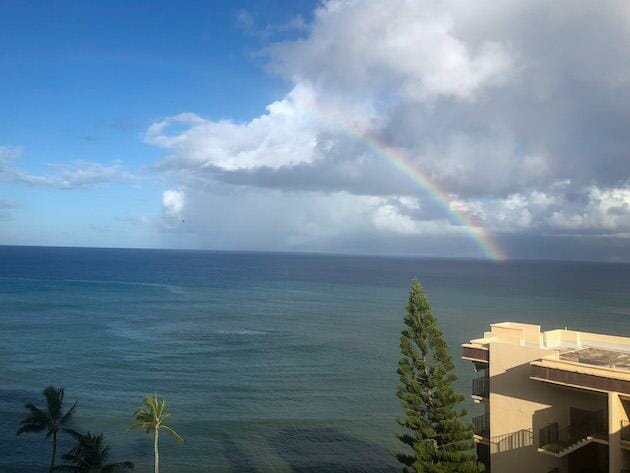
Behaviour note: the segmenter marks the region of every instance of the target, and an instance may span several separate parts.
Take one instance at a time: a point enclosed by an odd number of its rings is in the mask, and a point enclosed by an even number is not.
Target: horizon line
[[[60,245],[10,244],[0,243],[0,248],[35,248],[58,249],[101,250],[117,250],[191,252],[226,253],[240,253],[317,256],[337,256],[352,257],[406,259],[475,261],[499,265],[522,262],[595,263],[629,265],[630,261],[593,259],[575,259],[537,258],[511,257],[507,260],[495,260],[477,256],[457,256],[389,253],[354,253],[335,251],[301,250],[272,250],[250,249],[223,249],[201,248],[132,247],[120,246],[78,246]]]

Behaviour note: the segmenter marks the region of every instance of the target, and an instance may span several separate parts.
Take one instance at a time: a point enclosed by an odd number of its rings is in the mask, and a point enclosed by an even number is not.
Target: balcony
[[[479,363],[487,364],[489,361],[489,352],[487,348],[470,344],[465,344],[461,347],[463,348],[462,357],[464,359],[472,361]]]
[[[488,376],[482,376],[472,380],[472,395],[477,397],[484,398],[489,398],[489,380]]]
[[[555,360],[544,359],[530,363],[531,367],[530,379],[560,385],[565,385],[603,392],[616,392],[626,394],[630,394],[630,380],[623,379],[619,379],[612,369],[608,368],[606,372],[606,376],[576,371],[577,364],[566,364],[566,358],[559,361]],[[592,366],[587,366],[588,369],[593,370]],[[582,366],[577,369],[583,369]]]
[[[598,412],[593,415],[591,419],[577,426],[571,425],[560,429],[558,423],[553,423],[544,427],[539,430],[539,451],[543,453],[548,453],[555,456],[560,457],[572,452],[583,446],[592,442],[603,443],[607,443],[607,430],[603,418],[603,413]]]
[[[485,438],[489,438],[490,432],[489,414],[485,412],[485,414],[478,416],[472,418],[474,434],[480,437]]]
[[[490,440],[490,449],[491,453],[501,453],[533,446],[534,444],[534,440],[533,431],[529,429],[522,429],[507,434],[503,434],[499,436],[492,437]]]

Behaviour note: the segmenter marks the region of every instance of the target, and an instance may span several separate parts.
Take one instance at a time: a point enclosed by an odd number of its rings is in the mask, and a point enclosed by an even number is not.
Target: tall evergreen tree
[[[397,420],[403,431],[396,436],[409,448],[395,456],[403,465],[403,473],[477,473],[483,471],[483,466],[478,464],[472,451],[474,447],[472,426],[464,422],[465,410],[457,408],[464,398],[453,390],[453,383],[456,379],[453,362],[426,295],[418,281],[414,279],[411,286],[400,343],[401,353],[398,370],[400,381],[397,392],[405,415]]]

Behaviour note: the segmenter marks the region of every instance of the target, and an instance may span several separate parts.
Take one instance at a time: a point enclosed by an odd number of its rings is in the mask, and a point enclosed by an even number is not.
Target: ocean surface
[[[41,403],[41,391],[46,385],[65,386],[67,403],[79,400],[74,428],[104,433],[112,448],[112,460],[133,460],[138,472],[151,472],[152,447],[144,433],[127,429],[144,396],[155,393],[166,398],[174,414],[171,424],[187,441],[179,446],[166,435],[161,436],[161,471],[183,473],[216,472],[370,473],[399,471],[389,452],[397,447],[394,418],[400,413],[395,393],[399,335],[410,280],[417,276],[427,291],[456,361],[461,392],[468,394],[473,373],[470,365],[458,359],[461,342],[480,336],[490,323],[507,320],[541,323],[547,328],[565,327],[630,336],[630,265],[619,264],[458,260],[251,253],[101,249],[0,247],[0,473],[46,472],[51,444],[40,434],[14,435],[27,402]],[[62,441],[60,454],[69,446]]]

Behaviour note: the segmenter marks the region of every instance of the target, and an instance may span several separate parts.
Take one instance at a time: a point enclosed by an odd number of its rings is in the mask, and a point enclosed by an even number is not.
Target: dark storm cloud
[[[530,254],[523,242],[528,240],[545,252],[557,244],[542,245],[541,239],[554,238],[582,255],[590,246],[599,258],[607,244],[614,248],[615,258],[630,230],[630,4],[624,1],[578,2],[521,1],[501,2],[379,0],[322,2],[301,39],[272,44],[265,49],[269,69],[287,78],[292,90],[250,122],[210,121],[189,112],[154,124],[147,133],[147,142],[168,150],[169,156],[158,167],[183,191],[211,201],[231,187],[232,208],[246,221],[254,201],[240,196],[240,188],[274,202],[295,199],[298,194],[323,196],[318,203],[300,198],[300,207],[287,204],[283,212],[294,213],[293,223],[285,222],[284,233],[308,227],[308,243],[343,241],[344,235],[371,234],[363,240],[366,248],[392,241],[415,240],[432,238],[441,214],[428,193],[384,159],[371,152],[357,135],[368,135],[406,155],[414,166],[448,194],[451,204],[497,234],[515,253]],[[345,203],[338,208],[361,218],[327,220],[319,205],[335,206],[336,198]],[[453,235],[452,220],[441,210],[445,234]],[[187,198],[189,209],[205,206]],[[430,242],[440,253],[439,240]],[[169,134],[172,123],[179,128]]]

